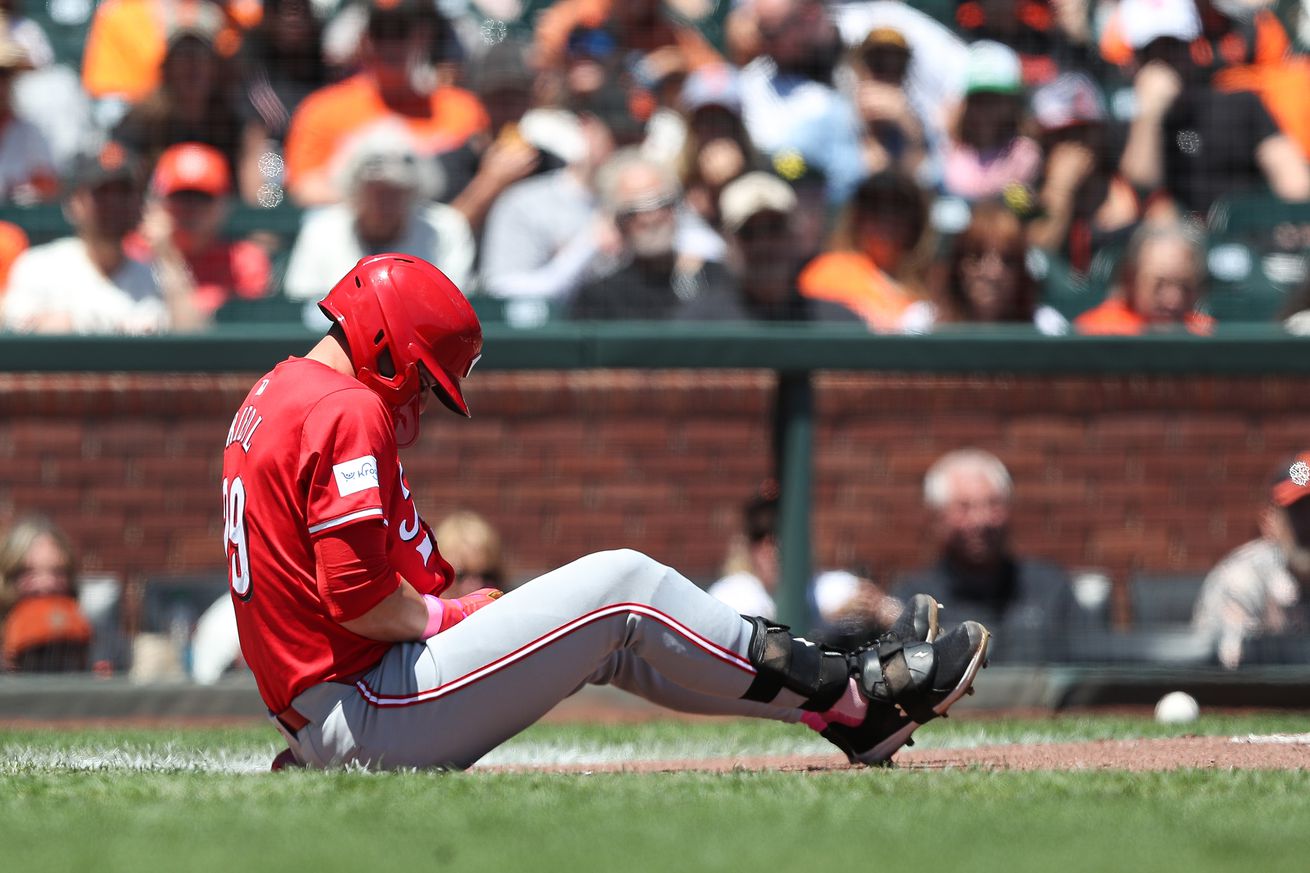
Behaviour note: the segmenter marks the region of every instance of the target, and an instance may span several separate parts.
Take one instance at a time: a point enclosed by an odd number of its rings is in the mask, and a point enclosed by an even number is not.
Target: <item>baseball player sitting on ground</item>
[[[413,443],[430,393],[459,415],[469,414],[460,386],[481,354],[481,326],[463,294],[435,266],[403,255],[378,255],[360,260],[320,304],[335,325],[305,357],[287,359],[257,381],[234,417],[226,440],[222,482],[227,560],[242,649],[274,722],[289,744],[273,765],[466,768],[586,684],[611,684],[673,709],[687,712],[742,715],[805,723],[841,748],[853,763],[886,762],[920,724],[942,714],[969,689],[986,660],[989,633],[972,621],[938,636],[936,600],[917,595],[891,630],[871,647],[849,652],[821,648],[762,618],[742,617],[670,568],[632,550],[588,555],[506,594],[485,588],[454,600],[440,597],[454,577],[416,508],[397,451]]]

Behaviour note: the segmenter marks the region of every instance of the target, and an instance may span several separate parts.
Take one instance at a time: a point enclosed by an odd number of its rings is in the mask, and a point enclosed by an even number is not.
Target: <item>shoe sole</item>
[[[987,655],[991,633],[983,627],[983,638],[964,675],[954,689],[937,705],[932,708],[937,716],[944,716],[952,705],[972,690],[972,684],[980,670],[987,666]],[[909,719],[903,727],[869,750],[856,757],[856,762],[867,765],[876,765],[885,763],[910,740],[913,733],[922,724]]]

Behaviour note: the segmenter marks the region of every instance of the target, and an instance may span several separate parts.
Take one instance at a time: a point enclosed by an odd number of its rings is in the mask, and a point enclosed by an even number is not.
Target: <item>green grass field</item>
[[[1118,871],[1231,871],[1245,866],[1267,871],[1310,870],[1310,776],[1304,772],[1184,770],[1170,773],[841,770],[817,773],[732,772],[642,774],[263,772],[277,748],[270,728],[237,729],[28,731],[0,730],[0,871],[297,871],[456,870],[462,871],[813,870]],[[540,725],[493,753],[495,763],[578,763],[825,751],[824,742],[795,727],[751,722],[656,722],[621,726]],[[941,747],[1172,735],[1305,732],[1310,726],[1305,716],[1211,716],[1183,729],[1125,717],[944,721],[919,732],[919,744]]]

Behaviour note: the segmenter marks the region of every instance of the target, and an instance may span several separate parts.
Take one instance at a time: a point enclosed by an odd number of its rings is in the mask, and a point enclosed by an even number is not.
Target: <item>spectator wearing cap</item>
[[[1231,551],[1206,575],[1193,614],[1193,628],[1213,642],[1215,654],[1222,665],[1232,670],[1242,663],[1249,640],[1267,634],[1282,634],[1304,631],[1308,627],[1305,588],[1310,582],[1310,477],[1310,452],[1303,452],[1279,466],[1272,479],[1267,501],[1260,507],[1258,517],[1259,537]]]
[[[685,234],[680,234],[679,214],[686,215],[676,177],[665,165],[646,159],[636,147],[618,151],[600,171],[598,185],[602,207],[613,222],[620,241],[618,268],[580,287],[570,307],[570,317],[577,320],[666,319],[674,317],[678,308],[703,295],[733,294],[732,279],[724,266],[688,246]]]
[[[857,320],[852,312],[839,304],[802,297],[797,288],[797,278],[809,255],[801,246],[793,223],[798,201],[791,187],[772,174],[756,171],[741,176],[728,184],[721,193],[719,210],[729,246],[728,263],[736,278],[735,286],[720,286],[719,293],[703,293],[680,307],[677,314],[678,319],[710,321],[826,321],[853,322]]]
[[[862,43],[851,55],[851,66],[856,76],[855,102],[864,126],[864,140],[867,163],[874,169],[896,168],[917,178],[927,155],[928,145],[924,126],[906,88],[912,53],[909,43],[901,32],[892,27],[880,27],[872,29]]]
[[[176,273],[177,284],[190,284],[196,307],[207,320],[225,303],[234,298],[255,299],[268,294],[271,268],[265,249],[249,241],[229,242],[222,237],[222,229],[230,208],[231,180],[226,160],[215,148],[197,143],[185,143],[168,148],[157,163],[150,188],[151,197],[139,232],[127,238],[128,250],[139,260],[154,260],[159,267]]]
[[[471,64],[469,75],[471,88],[487,110],[489,121],[487,130],[475,134],[460,148],[440,156],[439,161],[444,177],[444,190],[438,196],[463,214],[475,232],[481,232],[492,203],[511,185],[534,174],[560,169],[565,162],[547,147],[530,139],[531,123],[524,120],[536,103],[535,80],[528,64],[524,47],[518,40],[506,39],[490,48]]]
[[[936,460],[923,477],[923,495],[935,554],[933,563],[898,580],[891,593],[903,600],[918,592],[928,593],[948,608],[952,621],[977,620],[996,630],[993,659],[1023,661],[1057,661],[1066,658],[1069,633],[1077,612],[1069,577],[1062,567],[1041,559],[1022,555],[1012,542],[1014,484],[1004,463],[992,453],[974,447],[951,451]]]
[[[54,159],[50,146],[38,127],[18,114],[14,105],[14,80],[17,75],[33,68],[27,50],[12,37],[4,15],[0,12],[0,201],[28,204],[49,199],[57,194],[58,182]]]
[[[1121,164],[1125,177],[1144,190],[1163,189],[1183,211],[1204,216],[1217,197],[1267,187],[1286,201],[1310,199],[1310,168],[1297,144],[1279,130],[1258,97],[1248,92],[1224,93],[1209,88],[1208,73],[1192,56],[1189,45],[1200,33],[1200,21],[1193,0],[1123,0],[1119,9],[1125,41],[1133,49],[1137,70],[1134,77],[1135,110]]]
[[[289,298],[315,302],[362,257],[383,252],[395,252],[417,256],[436,264],[460,289],[467,289],[475,252],[472,235],[465,217],[452,207],[429,201],[432,163],[422,160],[407,140],[405,128],[386,122],[360,139],[349,158],[341,187],[346,193],[345,202],[309,212],[293,247],[284,282],[284,291]]]
[[[873,332],[900,332],[908,307],[925,294],[924,278],[928,241],[928,207],[924,194],[911,177],[891,170],[875,174],[862,182],[840,218],[827,251],[810,262],[798,278],[800,293],[810,299],[840,304],[859,316]]]
[[[232,169],[240,167],[243,125],[232,99],[229,62],[219,54],[216,45],[226,23],[221,10],[212,3],[194,6],[194,13],[174,20],[168,26],[159,84],[133,106],[114,129],[113,138],[143,158],[148,168],[153,168],[162,153],[171,146],[188,142],[201,143],[217,148]]]
[[[969,49],[956,34],[929,15],[900,0],[871,0],[867,2],[841,3],[831,7],[844,41],[854,55],[859,55],[870,34],[876,30],[892,31],[904,38],[909,51],[909,63],[903,82],[911,107],[923,127],[929,161],[920,170],[921,182],[935,188],[939,186],[951,117],[950,108],[959,102],[964,90],[969,54]],[[853,58],[851,65],[857,79],[863,75],[860,69],[861,58]],[[889,72],[894,68],[883,59],[877,65]],[[852,98],[858,107],[858,94],[852,91]]]
[[[1047,336],[1068,333],[1069,323],[1056,310],[1039,302],[1039,287],[1027,269],[1025,259],[1027,249],[1023,227],[1014,212],[1000,203],[989,201],[975,205],[969,225],[954,241],[947,265],[944,288],[935,301],[917,301],[907,310],[903,325],[904,331],[916,333],[926,332],[944,324],[1010,323],[1031,325]]]
[[[224,58],[231,57],[240,45],[239,31],[227,23],[221,7],[210,0],[108,0],[97,5],[83,54],[82,81],[87,93],[94,98],[119,100],[134,103],[144,98],[159,86],[171,34],[196,22],[219,22],[213,41]]]
[[[851,102],[832,87],[833,69],[841,54],[840,36],[820,0],[757,0],[748,7],[758,39],[759,55],[742,69],[741,91],[744,122],[756,146],[770,156],[783,152],[794,152],[822,171],[826,179],[829,205],[841,205],[870,170],[861,142],[862,124]]]
[[[1148,212],[1148,203],[1119,171],[1120,152],[1115,131],[1108,123],[1105,102],[1098,87],[1082,73],[1065,73],[1038,89],[1032,96],[1032,114],[1042,133],[1042,145],[1046,160],[1042,178],[1037,187],[1039,212],[1028,225],[1029,245],[1062,256],[1076,273],[1087,275],[1094,255],[1105,246],[1125,243],[1132,231]]]
[[[972,201],[1001,196],[1010,186],[1034,184],[1041,167],[1041,153],[1038,144],[1021,132],[1024,115],[1023,85],[1018,55],[1007,46],[991,41],[980,41],[970,47],[965,95],[945,159],[943,186],[947,193]]]
[[[39,516],[25,516],[16,520],[0,543],[0,659],[4,670],[45,672],[86,669],[91,633],[91,626],[77,605],[76,557],[66,535],[49,520]]]
[[[729,183],[750,171],[765,170],[768,162],[757,152],[741,118],[740,89],[736,69],[723,65],[701,67],[687,77],[680,99],[680,107],[685,114],[687,131],[678,163],[678,171],[687,204],[711,226],[719,226],[719,195]]]
[[[77,234],[26,250],[14,263],[0,316],[0,325],[21,332],[95,334],[118,333],[137,334],[196,329],[204,320],[191,294],[191,285],[170,283],[170,272],[131,257],[123,242],[141,220],[143,175],[139,161],[113,142],[96,154],[81,155],[74,163],[65,211]]]
[[[473,94],[455,87],[437,85],[430,54],[437,22],[414,2],[386,3],[370,7],[366,32],[359,49],[360,72],[343,81],[318,90],[304,100],[293,116],[285,145],[285,170],[287,186],[296,202],[309,207],[338,201],[342,192],[334,183],[334,175],[348,154],[350,139],[382,120],[395,120],[405,127],[417,153],[427,159],[458,148],[474,134],[486,129],[489,122],[485,109]]]
[[[1155,330],[1185,329],[1202,335],[1211,332],[1214,321],[1200,309],[1205,293],[1206,269],[1202,239],[1196,229],[1178,222],[1142,224],[1130,239],[1125,256],[1120,265],[1121,280],[1105,302],[1075,319],[1075,326],[1079,333],[1133,335]]]

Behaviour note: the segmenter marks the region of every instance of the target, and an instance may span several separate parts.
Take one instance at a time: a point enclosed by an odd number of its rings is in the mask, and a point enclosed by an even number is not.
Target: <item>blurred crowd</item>
[[[436,262],[491,319],[844,320],[881,333],[926,332],[972,322],[1029,324],[1043,333],[1136,333],[1164,326],[1209,333],[1216,320],[1285,320],[1291,330],[1308,329],[1310,221],[1310,180],[1310,3],[1305,0],[727,0],[86,0],[56,4],[0,0],[0,327],[14,331],[73,333],[192,331],[220,321],[317,320],[314,302],[363,254],[401,250]]]
[[[1306,663],[1310,640],[1310,450],[1278,462],[1251,517],[1256,536],[1222,557],[1209,571],[1170,580],[1139,578],[1118,581],[1132,593],[1132,615],[1114,617],[1112,579],[1093,568],[1064,567],[1015,545],[1025,533],[1014,525],[1016,503],[1023,499],[1002,459],[986,451],[966,446],[935,459],[922,480],[927,547],[923,566],[892,575],[870,567],[819,568],[803,594],[811,618],[806,637],[834,646],[855,647],[875,639],[892,624],[912,594],[929,593],[948,609],[951,620],[979,620],[995,631],[991,660],[1020,664],[1142,662],[1186,666]],[[191,680],[208,685],[243,667],[231,594],[222,572],[191,578],[158,577],[128,591],[120,579],[79,573],[76,549],[55,523],[40,516],[21,516],[0,537],[0,672],[125,672],[136,682]],[[776,482],[768,480],[741,505],[741,526],[727,541],[721,577],[707,584],[708,592],[742,614],[778,620],[782,581],[781,496]],[[461,509],[446,516],[434,529],[439,549],[455,573],[447,596],[458,597],[489,586],[508,591],[528,579],[508,575],[504,541],[491,520]]]

